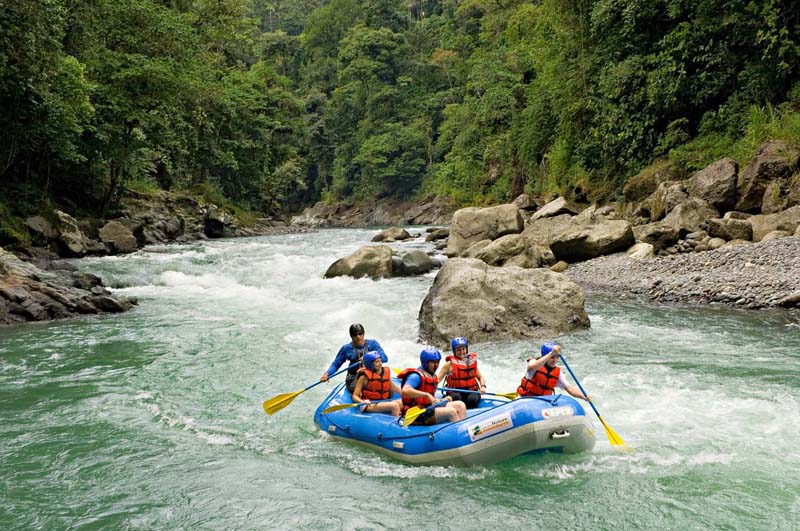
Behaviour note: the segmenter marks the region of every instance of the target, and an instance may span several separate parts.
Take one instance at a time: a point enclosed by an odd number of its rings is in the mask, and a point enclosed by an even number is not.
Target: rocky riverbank
[[[757,243],[722,248],[699,253],[681,254],[640,259],[634,259],[623,253],[609,255],[570,265],[566,273],[588,292],[643,296],[654,301],[706,304],[715,303],[750,309],[800,306],[800,237],[788,237]]]

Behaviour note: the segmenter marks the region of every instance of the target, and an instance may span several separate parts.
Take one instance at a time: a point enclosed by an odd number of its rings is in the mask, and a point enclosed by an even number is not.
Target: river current
[[[328,438],[312,424],[313,411],[335,384],[322,384],[298,396],[288,407],[271,417],[264,414],[260,403],[276,394],[301,390],[317,380],[347,337],[350,322],[363,322],[368,336],[380,340],[393,367],[414,366],[421,346],[416,340],[418,309],[435,275],[377,281],[321,278],[328,264],[367,243],[376,230],[342,230],[152,247],[131,255],[77,261],[79,268],[98,274],[119,293],[139,297],[139,306],[125,314],[0,330],[0,529],[614,529],[799,529],[800,498],[800,325],[792,314],[657,305],[594,295],[586,300],[592,328],[559,339],[570,364],[609,425],[634,449],[623,453],[610,445],[601,424],[593,417],[598,443],[590,454],[522,456],[487,468],[415,467]],[[538,342],[508,341],[475,345],[490,392],[513,392]]]

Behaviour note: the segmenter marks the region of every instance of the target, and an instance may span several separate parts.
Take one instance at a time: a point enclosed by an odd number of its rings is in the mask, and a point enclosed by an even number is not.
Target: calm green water
[[[265,416],[260,402],[277,394],[302,389],[317,379],[347,336],[348,323],[362,320],[369,336],[380,340],[395,367],[412,366],[421,346],[415,343],[417,311],[433,277],[383,280],[320,279],[329,263],[366,243],[375,231],[335,230],[310,234],[223,241],[157,248],[130,256],[80,261],[80,266],[140,300],[140,307],[125,315],[0,330],[0,529],[376,529],[391,528],[494,529],[796,529],[800,516],[800,328],[796,315],[666,307],[600,298],[588,300],[592,329],[563,338],[564,353],[606,420],[636,451],[624,454],[611,447],[597,421],[598,444],[591,454],[522,457],[488,468],[411,467],[329,439],[312,425],[313,409],[334,385],[321,385],[303,394],[276,416]],[[491,390],[505,392],[515,389],[533,343],[505,342],[476,346]]]

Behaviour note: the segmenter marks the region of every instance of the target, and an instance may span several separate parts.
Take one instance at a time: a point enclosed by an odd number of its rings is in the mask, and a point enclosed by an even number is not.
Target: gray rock
[[[554,272],[561,273],[567,270],[569,266],[568,262],[562,261],[558,261],[549,268],[550,270]]]
[[[656,252],[666,249],[676,243],[678,239],[678,230],[672,226],[666,225],[661,222],[652,223],[633,227],[634,236],[636,241],[651,244]]]
[[[512,265],[527,268],[533,268],[538,267],[541,263],[541,254],[536,246],[532,244],[520,234],[510,234],[497,239],[491,242],[474,255],[475,257],[492,266],[497,266]]]
[[[483,208],[470,207],[458,210],[454,213],[450,229],[450,233],[446,252],[447,256],[458,256],[470,246],[479,241],[486,239],[493,240],[505,235],[519,233],[524,229],[524,223],[519,208],[512,204]]]
[[[779,238],[791,237],[793,235],[790,232],[781,230],[775,230],[766,234],[760,241],[764,242],[767,241]]]
[[[112,254],[132,253],[138,249],[138,243],[132,232],[126,226],[119,222],[112,220],[105,224],[99,231],[99,235],[102,242],[108,246]]]
[[[562,197],[558,197],[544,206],[533,214],[531,218],[532,221],[544,218],[558,216],[564,214],[568,214],[572,215],[576,213],[568,204],[566,200]]]
[[[686,190],[689,195],[706,201],[722,213],[731,210],[735,203],[738,172],[738,164],[732,158],[725,158],[715,162],[694,175],[686,181],[685,186]]]
[[[401,255],[402,270],[402,274],[407,275],[417,275],[426,273],[431,270],[434,266],[430,257],[425,252],[418,250],[412,250]]]
[[[659,184],[656,190],[646,201],[650,214],[651,221],[658,221],[662,219],[680,204],[688,200],[689,196],[685,191],[682,183],[678,182],[667,182]]]
[[[640,242],[630,247],[625,253],[631,258],[636,259],[652,258],[655,254],[655,249],[653,245],[648,243]]]
[[[749,218],[753,233],[753,241],[757,242],[761,240],[766,234],[775,230],[781,230],[793,233],[800,224],[800,204],[778,213],[763,215],[756,215]]]
[[[387,242],[387,243],[406,240],[412,238],[412,236],[406,229],[399,227],[390,227],[380,232],[372,238],[371,242]]]
[[[768,184],[773,181],[787,179],[797,166],[799,153],[794,147],[782,141],[768,141],[760,146],[758,153],[748,164],[739,175],[737,186],[738,200],[736,204],[736,211],[755,213],[760,211]]]
[[[727,240],[739,239],[746,240],[752,240],[752,226],[748,220],[729,218],[724,218],[718,219],[711,219],[707,220],[708,231],[710,235]]]
[[[54,228],[57,233],[56,241],[61,256],[72,257],[78,257],[83,256],[86,252],[86,238],[78,226],[77,221],[70,215],[58,210],[54,211],[57,220]]]
[[[425,241],[430,242],[439,240],[447,238],[449,235],[449,228],[440,228],[430,231],[426,236]]]
[[[378,245],[374,246],[366,246],[359,249],[347,257],[338,260],[331,265],[325,273],[323,278],[332,278],[340,276],[350,276],[356,278],[360,278],[365,276],[373,279],[388,278],[392,277],[392,252],[391,247],[384,245]]]
[[[715,218],[719,218],[719,213],[707,202],[703,200],[695,198],[689,198],[684,202],[676,206],[667,216],[662,223],[665,225],[670,226],[678,230],[679,236],[701,230],[706,226],[706,220]]]
[[[588,259],[607,254],[624,251],[635,243],[634,235],[630,223],[623,220],[610,220],[599,223],[585,226],[578,226],[554,239],[549,246],[557,259],[566,261],[570,263]]]
[[[589,326],[589,319],[584,309],[584,293],[576,284],[564,275],[544,269],[526,269],[515,267],[493,268],[478,259],[450,259],[439,272],[419,311],[420,337],[431,343],[446,343],[454,336],[465,335],[475,342],[513,338],[537,338],[550,337]]]

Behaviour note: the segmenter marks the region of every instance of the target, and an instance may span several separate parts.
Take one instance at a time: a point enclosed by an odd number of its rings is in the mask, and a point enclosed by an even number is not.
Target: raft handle
[[[567,438],[571,436],[569,430],[559,430],[561,431],[551,432],[549,436],[551,440]]]

